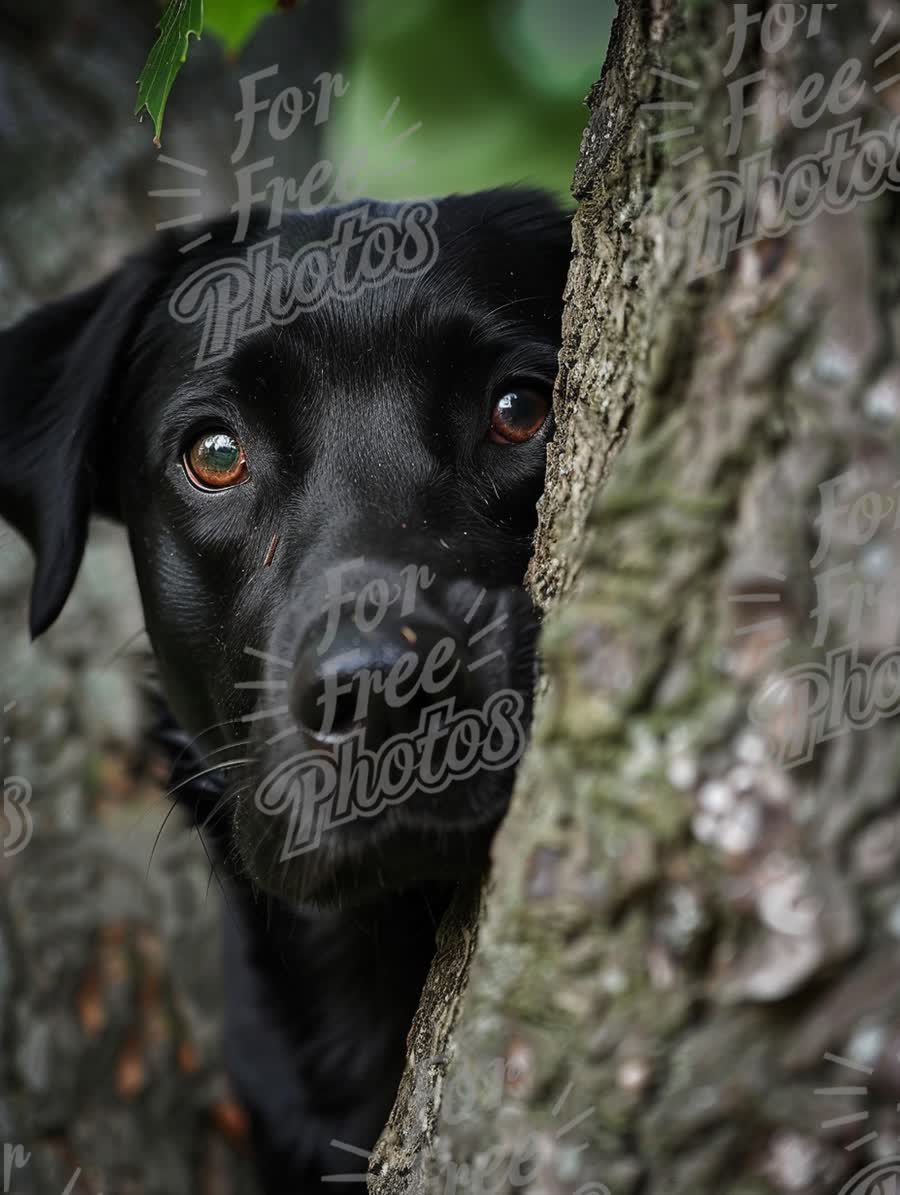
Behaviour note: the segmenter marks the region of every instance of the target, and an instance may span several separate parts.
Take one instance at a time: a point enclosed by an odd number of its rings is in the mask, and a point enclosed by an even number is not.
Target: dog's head
[[[39,310],[0,337],[0,512],[28,538],[36,555],[31,628],[36,635],[57,617],[77,573],[91,511],[120,518],[128,530],[149,633],[168,702],[211,765],[223,766],[234,846],[254,882],[290,900],[344,902],[480,866],[504,807],[528,722],[536,619],[522,587],[542,488],[570,240],[567,217],[539,193],[500,191],[417,206],[389,204],[292,216],[274,236],[257,215],[244,245],[231,244],[232,225],[212,225],[189,254],[164,240],[89,290]]]

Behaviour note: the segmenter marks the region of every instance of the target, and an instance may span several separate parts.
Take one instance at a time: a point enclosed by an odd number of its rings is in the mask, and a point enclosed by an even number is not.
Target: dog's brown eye
[[[547,398],[533,387],[521,386],[504,392],[495,402],[491,416],[490,439],[497,444],[518,444],[530,440],[539,432],[549,414],[550,404]]]
[[[227,431],[213,431],[200,436],[185,454],[184,461],[186,471],[191,481],[201,489],[216,490],[236,486],[250,477],[245,451],[239,441]]]

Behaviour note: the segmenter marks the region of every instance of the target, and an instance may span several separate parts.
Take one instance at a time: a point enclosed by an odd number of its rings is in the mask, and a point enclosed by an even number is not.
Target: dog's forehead
[[[147,436],[158,459],[168,458],[200,422],[240,427],[248,421],[301,458],[312,450],[373,452],[399,436],[411,443],[430,444],[438,426],[449,441],[477,415],[493,388],[518,375],[553,381],[571,233],[566,216],[544,195],[488,194],[437,201],[431,253],[415,270],[394,269],[344,294],[330,284],[314,304],[287,305],[272,318],[265,310],[255,326],[243,317],[252,313],[254,293],[247,294],[242,311],[216,310],[216,278],[221,282],[223,263],[241,262],[261,247],[271,254],[273,240],[283,262],[329,240],[340,217],[359,206],[286,218],[274,237],[264,212],[254,219],[244,244],[233,244],[234,221],[213,225],[210,243],[176,259],[131,348],[128,383],[119,393],[117,425]],[[172,306],[198,279],[206,284],[191,320],[177,319]],[[366,219],[399,222],[403,204],[363,205]],[[252,276],[264,295],[272,282],[270,272],[258,267]],[[409,451],[395,468],[415,468],[420,455]]]
[[[325,322],[345,323],[344,310],[355,312],[370,323],[405,306],[412,295],[419,295],[436,309],[456,301],[469,304],[478,296],[497,296],[515,301],[543,293],[557,304],[561,297],[547,268],[560,264],[559,244],[568,239],[566,218],[543,196],[486,193],[401,203],[368,201],[282,217],[273,227],[260,210],[242,227],[227,219],[211,226],[204,247],[178,260],[171,276],[170,315],[194,302],[208,308],[214,295],[245,296],[248,308],[289,306],[294,314],[321,313]],[[272,322],[291,323],[291,310]],[[301,301],[292,303],[289,294],[292,286]]]
[[[423,205],[432,213],[423,232],[422,205],[375,204],[298,216],[286,220],[276,235],[257,220],[243,245],[233,246],[224,226],[199,258],[179,261],[166,293],[155,309],[137,349],[170,393],[185,376],[195,386],[214,385],[224,377],[237,381],[252,375],[293,371],[310,382],[364,375],[390,377],[401,370],[432,374],[488,342],[545,332],[554,337],[562,300],[547,279],[538,218],[534,238],[522,237],[521,222],[510,227],[510,209],[474,208],[464,197]],[[379,277],[355,279],[351,287],[328,284],[314,302],[292,301],[288,263],[302,261],[304,253],[329,241],[346,216],[375,228],[383,220],[399,229],[409,210],[417,211],[415,226],[420,259],[409,268],[387,269]],[[247,282],[240,306],[221,302],[221,295],[236,292],[227,272],[239,266]],[[180,297],[190,294],[197,287],[189,320],[177,311]],[[209,280],[205,292],[195,280]]]
[[[217,387],[226,381],[241,390],[265,389],[282,383],[299,384],[313,391],[337,385],[356,387],[394,381],[403,376],[448,375],[467,363],[473,364],[483,355],[486,359],[497,344],[520,339],[527,334],[501,308],[506,306],[471,280],[438,265],[430,277],[388,279],[378,287],[362,288],[347,298],[328,297],[314,307],[290,312],[280,319],[262,319],[257,326],[236,331],[226,348],[211,359],[203,359],[204,327],[157,319],[152,374],[169,392],[186,382],[188,392]]]

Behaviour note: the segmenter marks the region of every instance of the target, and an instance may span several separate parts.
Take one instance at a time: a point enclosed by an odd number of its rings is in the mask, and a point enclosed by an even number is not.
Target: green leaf
[[[276,0],[205,0],[205,28],[221,39],[228,55],[236,55],[248,40],[263,17],[275,11],[276,7]]]
[[[190,34],[200,37],[203,28],[204,16],[204,0],[170,0],[159,24],[160,34],[150,53],[137,82],[138,98],[134,113],[138,116],[145,108],[154,123],[154,142],[159,146],[164,109],[176,76],[187,55]]]

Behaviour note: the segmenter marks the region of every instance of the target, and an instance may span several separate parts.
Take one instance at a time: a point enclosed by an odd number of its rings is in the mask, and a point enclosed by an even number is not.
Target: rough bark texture
[[[894,701],[864,729],[828,652],[848,646],[863,663],[895,648],[900,621],[897,495],[900,400],[900,223],[896,193],[853,206],[734,251],[721,270],[692,279],[688,238],[663,216],[673,195],[759,148],[760,119],[748,119],[739,155],[728,154],[726,71],[735,6],[714,0],[623,0],[601,81],[594,89],[574,189],[579,201],[557,401],[559,424],[531,583],[550,611],[543,640],[547,679],[512,809],[496,843],[491,881],[483,905],[469,894],[445,925],[443,945],[411,1036],[410,1063],[394,1113],[370,1167],[372,1190],[598,1192],[626,1195],[754,1195],[894,1190],[900,1041],[900,759]],[[765,52],[755,25],[737,75],[765,69],[749,97],[765,104],[820,71],[828,84],[856,56],[869,86],[854,112],[868,128],[885,128],[900,109],[896,70],[900,4],[871,0],[819,7],[822,31]],[[775,141],[776,166],[822,149],[828,128],[850,118],[826,113],[805,129],[782,111]],[[817,668],[836,712],[831,734],[795,666]],[[829,511],[828,480],[847,474],[838,490],[841,506],[863,499],[856,516]],[[660,101],[687,103],[692,109],[642,110]],[[656,140],[689,124],[695,133]]]
[[[227,1088],[221,1058],[222,988],[218,896],[206,854],[175,813],[158,845],[155,838],[170,805],[163,795],[167,771],[144,750],[140,689],[149,657],[128,549],[119,528],[97,523],[76,589],[57,625],[35,645],[27,637],[27,604],[32,567],[29,551],[11,530],[0,527],[0,609],[4,666],[0,696],[4,804],[0,810],[0,1189],[28,1195],[59,1195],[80,1168],[75,1194],[246,1195],[254,1190],[242,1116]],[[150,125],[133,120],[134,80],[153,41],[161,7],[153,0],[66,0],[50,5],[0,0],[0,324],[11,322],[29,307],[94,279],[152,234],[155,222],[181,214],[147,192],[185,184],[156,159]],[[276,90],[334,68],[339,28],[335,6],[314,3],[273,20],[238,63],[227,64],[213,38],[195,44],[166,114],[165,152],[207,170],[203,196],[191,206],[222,212],[234,199],[234,181],[227,173],[242,74],[280,61]],[[273,172],[300,177],[320,155],[319,134],[306,125],[278,147]],[[32,834],[25,842],[15,800],[24,783],[31,787]],[[273,147],[256,141],[246,161],[266,157]]]

